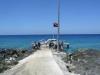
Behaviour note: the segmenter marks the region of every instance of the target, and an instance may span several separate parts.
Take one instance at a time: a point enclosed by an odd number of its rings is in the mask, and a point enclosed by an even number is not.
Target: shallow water
[[[0,48],[31,48],[31,43],[34,41],[42,40],[42,39],[46,40],[53,37],[51,36],[53,35],[0,35]],[[98,34],[85,34],[77,35],[73,34],[75,35],[62,35],[60,36],[60,40],[62,40],[66,42],[69,42],[70,43],[70,47],[71,49],[82,48],[89,48],[100,49],[100,35]],[[56,36],[55,37],[56,39]]]

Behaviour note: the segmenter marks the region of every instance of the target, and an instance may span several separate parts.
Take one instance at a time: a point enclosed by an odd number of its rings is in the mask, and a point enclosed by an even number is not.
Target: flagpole
[[[57,35],[57,43],[58,47],[57,45],[57,51],[59,51],[59,41],[60,29],[60,0],[58,0],[58,22]]]

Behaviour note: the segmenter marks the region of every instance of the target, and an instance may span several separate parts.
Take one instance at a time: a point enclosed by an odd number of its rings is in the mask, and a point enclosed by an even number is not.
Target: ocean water
[[[0,35],[0,48],[31,48],[31,46],[32,42],[42,40],[46,40],[53,37],[51,36],[53,35]],[[79,34],[81,35],[77,34],[78,35],[73,34],[75,35],[62,35],[60,36],[60,40],[62,40],[66,42],[70,43],[70,47],[71,49],[84,48],[89,48],[98,49],[99,51],[100,47],[100,35],[98,34]],[[55,37],[56,39],[56,36]]]

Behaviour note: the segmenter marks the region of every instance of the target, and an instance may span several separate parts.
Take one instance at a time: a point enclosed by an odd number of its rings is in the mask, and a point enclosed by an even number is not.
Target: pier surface
[[[1,75],[63,75],[62,71],[56,62],[53,57],[53,55],[51,51],[52,50],[47,49],[49,48],[44,47],[43,46],[41,50],[39,50],[28,57],[20,61],[18,65],[17,65],[13,68],[9,70],[2,74],[0,74]]]

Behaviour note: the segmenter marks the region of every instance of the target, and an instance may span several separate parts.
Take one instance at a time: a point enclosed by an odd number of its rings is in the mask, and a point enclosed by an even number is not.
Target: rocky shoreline
[[[76,73],[80,73],[80,75],[100,75],[100,51],[99,51],[92,49],[88,49],[84,50],[86,49],[83,49],[79,50],[73,53],[73,59],[72,64],[75,65],[75,68],[72,68],[72,72],[73,71]]]
[[[27,49],[17,49],[9,48],[11,49],[5,48],[0,48],[0,73],[4,72],[6,70],[11,69],[14,65],[18,64],[18,62],[31,54],[32,54],[33,51],[31,51]]]
[[[79,50],[75,50],[72,54],[72,59],[71,61],[73,62],[69,63],[68,61],[69,61],[68,57],[68,53],[66,52],[67,53],[63,52],[58,52],[52,51],[53,54],[56,61],[62,70],[64,74],[65,75],[100,75],[100,51],[92,49],[77,49]],[[0,73],[4,72],[6,70],[11,69],[14,65],[18,64],[18,62],[28,56],[34,52],[32,50],[22,49],[0,49]]]
[[[69,72],[69,71],[67,67],[67,66],[71,66],[69,65],[71,64],[64,62],[63,58],[67,57],[66,56],[66,53],[64,52],[54,52],[53,50],[53,54],[54,58],[55,59],[57,64],[58,64],[62,71],[64,75],[79,75],[81,74],[76,74],[73,72]]]
[[[65,72],[64,69],[65,71],[65,67],[62,68],[61,69],[66,73],[67,70],[68,71],[70,71],[68,72],[78,75],[76,74],[83,75],[100,75],[100,51],[93,49],[80,49],[76,50],[74,53],[73,51],[71,58],[72,56],[71,61],[71,63],[69,63],[68,54],[67,52],[66,54],[61,52],[58,54],[56,54],[56,57],[60,57],[62,61],[66,62],[64,63],[56,61],[59,63],[57,64],[61,63],[59,64],[65,64],[66,67],[66,70]],[[68,74],[64,74],[66,75]]]

